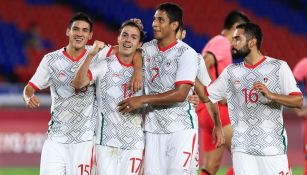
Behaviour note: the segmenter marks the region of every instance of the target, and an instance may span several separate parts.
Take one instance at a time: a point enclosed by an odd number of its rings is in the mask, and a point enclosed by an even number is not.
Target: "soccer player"
[[[245,23],[237,26],[233,35],[232,48],[233,58],[244,58],[244,62],[236,64],[230,64],[211,85],[207,89],[209,100],[215,103],[226,98],[228,105],[228,110],[233,130],[232,145],[231,144],[232,153],[233,167],[236,175],[253,175],[276,174],[291,174],[291,170],[288,162],[286,153],[287,149],[287,137],[283,121],[282,112],[283,106],[298,108],[302,107],[302,94],[297,86],[293,75],[287,63],[284,61],[265,56],[261,54],[260,50],[262,38],[262,33],[260,28],[257,24],[249,23]]]
[[[116,54],[108,55],[105,60],[91,66],[90,65],[95,56],[102,60],[105,58],[99,58],[98,51],[105,46],[103,42],[95,41],[93,49],[89,54],[85,61],[79,69],[73,82],[76,89],[81,89],[95,83],[96,87],[96,96],[98,104],[98,111],[99,119],[96,138],[97,169],[98,175],[135,175],[139,174],[142,166],[144,150],[144,135],[142,125],[142,111],[138,110],[123,115],[117,111],[117,104],[128,97],[142,95],[142,90],[134,93],[128,89],[128,84],[134,72],[132,63],[134,55],[137,49],[141,47],[145,34],[142,23],[137,23],[132,20],[127,20],[122,25],[119,31],[118,42],[118,51]]]
[[[212,128],[215,126],[206,107],[204,103],[200,103],[197,109],[197,113],[199,117],[200,137],[200,150],[201,154],[203,153],[204,158],[203,165],[201,165],[202,171],[202,175],[212,174],[216,174],[219,168],[223,155],[225,148],[227,148],[230,152],[231,146],[232,129],[231,127],[228,112],[226,100],[222,100],[222,101],[218,103],[220,115],[221,120],[225,136],[226,143],[224,146],[217,148],[215,144],[212,141]],[[232,63],[231,48],[231,44],[232,36],[238,24],[249,22],[249,20],[242,12],[238,11],[230,11],[224,21],[224,26],[221,34],[214,37],[207,43],[202,52],[204,58],[208,69],[209,70],[213,80],[215,80],[228,65]],[[230,167],[227,174],[232,175],[234,170]]]
[[[186,97],[192,93],[192,87],[195,81],[198,69],[198,62],[197,53],[185,43],[176,39],[176,33],[183,26],[182,15],[182,10],[178,5],[170,3],[165,3],[158,6],[154,15],[152,25],[155,39],[142,45],[143,55],[143,61],[145,72],[145,95],[138,97],[131,97],[119,103],[119,111],[126,113],[130,112],[146,104],[148,113],[145,117],[145,135],[146,139],[144,163],[144,174],[149,175],[180,175],[184,174],[195,173],[195,162],[198,158],[198,125],[197,116],[194,109],[188,101]],[[217,139],[217,144],[220,145],[224,143],[224,139],[219,118],[215,118],[215,132]]]
[[[307,80],[307,69],[306,71],[307,63],[307,57],[304,58],[302,58],[296,65],[293,70],[294,77],[295,77],[298,82],[298,84],[305,88],[301,89],[303,92],[303,94],[306,94]],[[307,175],[307,119],[306,121],[307,113],[307,108],[305,105],[304,108],[300,110],[299,109],[295,110],[297,115],[301,117],[304,117],[304,125],[305,135],[304,139],[305,143],[304,148],[305,157],[304,166],[304,171],[303,175]],[[306,96],[305,97],[306,99]]]
[[[210,102],[208,102],[205,93],[205,88],[210,84],[211,80],[210,76],[207,70],[205,62],[202,55],[198,53],[198,67],[197,76],[195,84],[195,94],[188,96],[189,102],[190,102],[194,105],[193,106],[197,108],[197,106],[201,100],[210,114],[210,117],[213,116],[212,118],[213,120],[219,116],[219,111],[218,106],[217,104],[213,104]],[[176,36],[177,39],[182,40],[184,39],[186,34],[186,30],[180,28],[177,33]],[[216,138],[211,136],[212,139],[210,144],[216,144],[215,140],[214,139]],[[195,163],[195,168],[199,169],[199,165],[198,161],[196,165]],[[211,134],[213,134],[211,130]],[[213,129],[214,125],[212,128]]]
[[[66,33],[68,40],[68,45],[60,49],[45,55],[42,60],[35,73],[29,82],[25,87],[23,97],[26,103],[29,108],[36,108],[40,106],[40,101],[35,95],[36,91],[50,87],[52,101],[51,108],[51,119],[49,123],[47,138],[44,143],[41,155],[40,174],[45,175],[56,175],[81,174],[86,173],[90,175],[93,161],[93,136],[96,123],[97,112],[95,106],[94,86],[91,85],[77,91],[71,84],[77,70],[88,54],[89,47],[85,44],[92,38],[93,32],[93,23],[87,14],[82,13],[78,13],[69,21]]]
[[[205,61],[204,60],[201,54],[198,54],[198,61],[197,59],[198,65],[197,75],[196,77],[197,79],[195,80],[200,82],[202,86],[206,86],[206,87],[210,84],[211,80],[211,78],[206,67]],[[176,36],[176,38],[180,40],[183,40],[185,38],[186,34],[186,30],[182,28],[181,28],[177,31]],[[197,105],[197,104],[198,103],[194,104]]]

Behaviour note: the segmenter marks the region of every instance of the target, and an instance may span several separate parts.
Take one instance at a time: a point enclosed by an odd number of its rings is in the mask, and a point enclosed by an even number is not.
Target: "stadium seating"
[[[307,37],[307,20],[306,16],[307,15],[302,12],[293,10],[284,4],[277,2],[279,1],[267,0],[249,1],[241,0],[237,0],[238,3],[242,6],[247,9],[250,9],[253,13],[257,15],[265,18],[269,18],[272,23],[279,26],[285,26],[291,31],[294,33],[301,34]]]
[[[298,61],[306,55],[307,41],[306,35],[307,29],[306,15],[288,8],[274,0],[250,1],[226,1],[222,0],[208,1],[193,1],[193,3],[198,5],[191,5],[191,1],[187,1],[173,0],[182,6],[187,15],[185,15],[185,23],[193,29],[193,32],[202,35],[206,35],[211,37],[219,33],[222,27],[222,23],[223,19],[230,10],[239,9],[246,13],[250,18],[254,22],[261,26],[264,34],[262,52],[267,55],[277,58],[285,60],[289,63],[290,67],[293,67]],[[155,8],[156,4],[164,2],[163,0],[146,1],[136,0],[136,4],[142,8],[149,9]],[[281,24],[274,23],[271,21],[278,21]],[[283,16],[287,16],[283,22]],[[273,15],[278,16],[276,20]],[[265,2],[269,7],[264,6]],[[264,13],[271,10],[271,13]],[[249,3],[253,3],[255,5],[250,5]]]
[[[9,39],[0,44],[0,50],[6,59],[0,59],[1,72],[0,81],[6,79],[8,72],[14,72],[20,76],[24,75],[19,81],[26,81],[29,77],[22,74],[28,69],[28,74],[31,75],[35,69],[43,54],[50,50],[59,49],[67,44],[67,38],[64,33],[66,29],[67,22],[74,12],[74,9],[82,9],[87,12],[98,21],[94,26],[94,39],[99,39],[111,44],[116,44],[117,30],[123,20],[137,17],[142,19],[145,29],[148,33],[148,39],[152,38],[151,25],[154,9],[157,4],[164,2],[163,0],[156,0],[146,1],[136,0],[132,1],[122,0],[107,0],[103,1],[95,0],[82,0],[77,1],[73,0],[63,1],[59,5],[57,0],[20,0],[16,1],[3,1],[0,7],[0,16],[1,36],[5,34],[4,38],[8,38],[12,35],[13,39]],[[264,32],[263,53],[278,58],[283,59],[288,61],[291,68],[301,58],[306,56],[307,41],[306,37],[307,31],[307,21],[306,14],[301,10],[296,10],[287,6],[287,1],[264,0],[256,1],[230,0],[225,0],[205,1],[201,0],[189,1],[173,0],[173,2],[180,4],[185,12],[184,17],[185,26],[187,30],[187,38],[184,40],[193,47],[196,51],[200,52],[207,40],[221,31],[223,19],[230,10],[239,9],[247,13],[250,18],[261,26]],[[34,21],[41,29],[42,40],[50,44],[43,53],[36,54],[28,50],[23,49],[26,31],[29,24]],[[306,0],[301,0],[302,4],[306,3]]]
[[[51,50],[58,49],[66,45],[67,43],[67,38],[65,34],[67,23],[74,13],[72,9],[67,6],[59,5],[55,4],[52,0],[46,0],[42,1],[30,0],[28,5],[25,1],[4,1],[0,7],[0,18],[4,23],[0,23],[1,29],[1,34],[0,34],[6,43],[0,43],[0,49],[1,53],[5,54],[2,59],[0,59],[1,74],[5,76],[0,76],[0,80],[3,79],[7,81],[11,80],[22,82],[27,82],[32,74],[34,73],[39,62],[44,54]],[[46,49],[41,51],[30,50],[24,47],[26,34],[29,24],[35,22],[40,29],[42,40],[48,43]],[[115,44],[117,33],[109,29],[101,23],[94,24],[94,31],[98,31],[94,35],[94,39],[99,39],[111,44]],[[15,74],[14,78],[10,78],[8,77]],[[8,57],[10,59],[3,59]],[[20,13],[16,13],[17,10]],[[11,54],[7,56],[9,52]]]
[[[1,55],[0,64],[0,72],[4,75],[7,80],[12,81],[16,78],[12,76],[14,73],[14,66],[17,65],[25,65],[26,63],[26,59],[23,48],[24,36],[22,32],[17,29],[15,25],[11,23],[7,23],[3,22],[0,19],[0,37],[2,40],[2,42],[0,42],[0,51]]]

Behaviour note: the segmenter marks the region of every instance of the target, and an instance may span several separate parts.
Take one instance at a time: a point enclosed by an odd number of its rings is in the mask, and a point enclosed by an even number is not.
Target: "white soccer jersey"
[[[283,122],[282,111],[283,106],[274,102],[269,102],[263,95],[252,88],[254,83],[257,81],[264,83],[271,92],[286,95],[297,94],[301,94],[301,93],[297,86],[293,75],[287,63],[283,61],[268,57],[264,57],[259,63],[254,66],[249,66],[242,63],[229,65],[222,73],[208,88],[209,98],[214,103],[225,98],[227,98],[229,114],[233,130],[232,145],[232,152],[241,152],[254,155],[278,155],[285,154],[287,149],[287,137]]]
[[[137,96],[141,95],[141,90],[134,94],[132,94],[128,88],[128,83],[131,79],[134,71],[133,66],[122,63],[118,58],[118,56],[113,54],[104,61],[94,66],[89,67],[92,75],[92,83],[96,83],[96,96],[98,104],[98,114],[99,118],[97,130],[96,143],[101,145],[121,148],[124,149],[144,149],[144,138],[142,126],[142,115],[140,110],[124,115],[118,112],[118,103],[126,98],[133,96],[131,95]]]
[[[68,55],[64,48],[58,50],[45,55],[37,69],[37,70],[29,82],[29,84],[37,90],[44,89],[50,86],[51,96],[52,101],[51,108],[51,119],[49,123],[48,134],[48,138],[60,143],[78,143],[90,140],[93,138],[94,128],[95,130],[97,108],[95,106],[94,86],[89,86],[77,92],[71,84],[76,72],[87,56],[90,47],[86,45],[86,50],[75,60]]]
[[[142,46],[143,52],[143,60],[145,72],[145,94],[156,94],[163,93],[167,91],[175,89],[175,84],[194,84],[198,69],[198,61],[197,54],[193,49],[183,42],[179,40],[169,46],[169,47],[162,49],[157,45],[157,40],[153,40],[146,43]],[[186,101],[165,105],[148,105],[148,110],[149,112],[145,120],[145,131],[153,133],[170,133],[187,129],[198,128],[197,116],[194,109],[186,98]],[[189,94],[192,95],[192,88]]]
[[[208,86],[210,84],[211,80],[210,76],[209,75],[208,71],[206,67],[205,62],[202,55],[200,54],[198,54],[198,68],[197,77],[200,82],[205,86]]]

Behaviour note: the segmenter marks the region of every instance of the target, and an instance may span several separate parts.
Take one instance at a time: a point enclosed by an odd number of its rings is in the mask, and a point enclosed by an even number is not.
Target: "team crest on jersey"
[[[115,77],[119,77],[120,75],[116,73],[112,73],[114,74],[111,76]]]
[[[63,82],[67,79],[67,77],[63,71],[58,74],[58,79]]]
[[[235,88],[239,89],[238,88],[242,85],[241,84],[240,80],[235,80],[234,83]]]

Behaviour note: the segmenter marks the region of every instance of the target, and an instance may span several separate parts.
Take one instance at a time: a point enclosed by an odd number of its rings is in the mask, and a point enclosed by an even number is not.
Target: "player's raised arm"
[[[105,47],[105,43],[100,41],[96,41],[98,40],[94,41],[93,47],[91,51],[89,53],[83,64],[81,66],[77,72],[73,81],[73,87],[77,89],[80,89],[86,86],[90,83],[90,75],[88,74],[88,70],[91,62],[94,57],[99,51]]]

